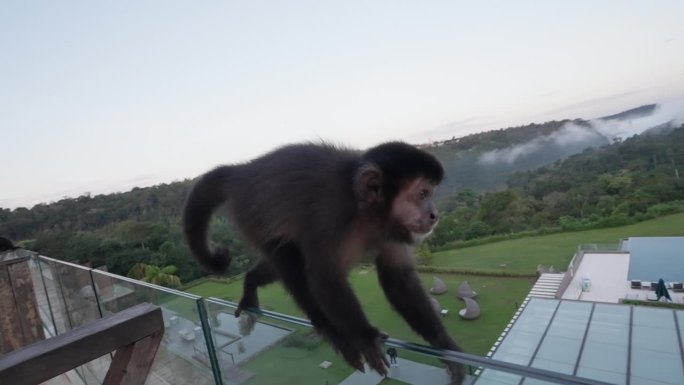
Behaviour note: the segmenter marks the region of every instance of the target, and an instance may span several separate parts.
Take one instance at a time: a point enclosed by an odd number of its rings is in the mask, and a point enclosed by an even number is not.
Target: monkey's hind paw
[[[251,334],[255,327],[257,319],[257,314],[249,311],[245,311],[241,313],[238,322],[240,336],[247,336]]]
[[[449,375],[451,380],[450,385],[461,385],[465,378],[466,374],[464,365],[458,363],[450,362],[446,362],[446,369]]]

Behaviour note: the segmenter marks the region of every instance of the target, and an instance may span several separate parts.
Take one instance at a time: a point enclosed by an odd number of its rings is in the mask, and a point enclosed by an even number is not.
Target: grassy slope
[[[535,272],[537,264],[551,265],[564,270],[573,256],[578,244],[600,243],[617,244],[620,238],[635,236],[684,236],[684,214],[676,214],[622,227],[563,233],[517,239],[461,249],[457,249],[434,253],[432,265],[439,266],[491,270],[501,269],[499,265],[506,264],[505,270],[517,272]]]

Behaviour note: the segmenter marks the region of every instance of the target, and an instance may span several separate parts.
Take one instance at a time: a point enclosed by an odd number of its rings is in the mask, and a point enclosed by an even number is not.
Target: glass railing
[[[234,317],[236,304],[217,298],[208,299],[101,271],[41,256],[34,256],[30,264],[41,317],[48,336],[56,335],[143,302],[152,303],[161,307],[165,326],[165,333],[147,382],[154,385],[227,384],[345,384],[449,384],[449,377],[442,361],[457,362],[465,365],[469,374],[467,383],[481,385],[516,384],[601,384],[600,382],[463,353],[443,351],[390,338],[385,345],[394,347],[398,350],[397,366],[389,369],[388,379],[384,379],[376,373],[369,370],[364,373],[351,369],[332,348],[318,337],[307,320],[263,310],[257,315]],[[101,384],[111,359],[108,355],[80,367],[73,372],[82,385]]]
[[[578,246],[578,251],[591,252],[617,252],[622,251],[620,244],[582,244]]]

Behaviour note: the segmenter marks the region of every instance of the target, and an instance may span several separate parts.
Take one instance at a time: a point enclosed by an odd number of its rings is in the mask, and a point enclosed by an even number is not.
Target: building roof
[[[678,310],[648,307],[636,307],[627,305],[538,298],[531,298],[492,356],[495,359],[616,384],[640,384],[684,384],[684,310]],[[475,385],[520,384],[520,376],[485,369],[477,380]],[[528,379],[525,384],[534,383]]]

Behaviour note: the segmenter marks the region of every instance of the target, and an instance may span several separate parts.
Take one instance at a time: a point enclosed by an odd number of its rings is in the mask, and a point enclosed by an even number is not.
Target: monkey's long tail
[[[229,266],[231,259],[227,248],[218,248],[213,251],[210,249],[208,237],[210,222],[213,212],[228,199],[228,181],[233,169],[229,166],[221,166],[201,176],[191,191],[186,202],[183,215],[183,228],[188,245],[195,257],[204,267],[214,273],[224,273]]]

